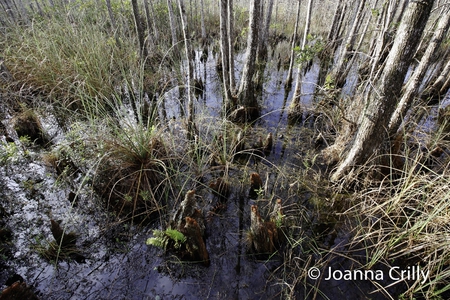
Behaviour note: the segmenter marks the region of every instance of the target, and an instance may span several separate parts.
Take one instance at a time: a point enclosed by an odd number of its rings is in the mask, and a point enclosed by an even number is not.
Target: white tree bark
[[[246,54],[246,61],[243,70],[238,94],[239,102],[242,106],[250,108],[258,108],[257,100],[254,94],[254,89],[253,76],[255,72],[255,62],[257,53],[259,32],[260,26],[260,10],[261,0],[252,0],[250,7],[250,19],[248,36]]]
[[[224,98],[225,106],[227,110],[231,108],[232,104],[231,103],[231,98],[232,98],[231,94],[229,69],[229,63],[230,53],[229,55],[230,46],[229,44],[230,40],[228,36],[228,4],[227,0],[220,0],[220,33],[221,49],[222,71],[222,75],[224,94]]]
[[[296,37],[298,32],[298,28],[300,13],[300,8],[301,0],[297,0],[297,9],[295,25],[294,29],[294,33],[292,37],[291,49],[289,67],[285,85],[287,89],[291,90],[292,80],[293,69],[295,58],[295,52],[294,50],[296,42]]]
[[[394,111],[402,89],[403,82],[421,37],[432,8],[434,0],[410,1],[397,32],[393,46],[388,56],[386,65],[380,79],[375,84],[375,88],[368,94],[368,100],[363,109],[359,114],[358,126],[353,138],[349,137],[352,142],[348,145],[349,150],[339,164],[335,172],[331,177],[331,181],[337,181],[343,178],[355,166],[365,163],[380,150],[388,151],[389,147],[388,130],[390,119]]]
[[[302,114],[300,101],[301,99],[301,83],[303,63],[302,62],[298,64],[297,72],[297,76],[294,94],[291,101],[288,114],[291,119],[296,119],[300,118]],[[311,20],[311,14],[312,10],[313,0],[309,0],[308,3],[307,13],[305,26],[301,48],[301,51],[305,49],[309,32]]]
[[[188,128],[187,132],[189,140],[193,140],[195,136],[194,115],[193,92],[193,69],[190,45],[190,42],[188,34],[186,14],[184,4],[184,0],[178,0],[178,5],[180,13],[181,18],[182,30],[184,41],[184,45],[185,55],[187,62],[188,66],[188,70],[186,86],[187,86],[188,112],[187,116],[188,120]]]
[[[433,56],[440,45],[450,25],[450,13],[446,10],[441,17],[437,27],[419,64],[408,81],[404,90],[405,90],[390,121],[389,127],[391,134],[395,133],[398,129],[402,120],[410,106],[413,100],[418,94],[420,86]]]

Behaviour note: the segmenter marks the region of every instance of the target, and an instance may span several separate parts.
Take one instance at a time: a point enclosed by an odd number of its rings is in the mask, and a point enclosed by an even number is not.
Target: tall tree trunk
[[[167,0],[168,11],[169,15],[169,20],[171,32],[172,43],[172,47],[175,47],[177,43],[176,29],[175,24],[175,19],[173,11],[172,2],[171,0]]]
[[[440,45],[450,25],[450,14],[448,11],[444,11],[443,15],[441,15],[438,25],[419,64],[410,78],[407,83],[402,96],[393,115],[392,115],[389,127],[391,134],[396,133],[407,111],[410,107],[413,100],[418,94],[420,86],[433,56]]]
[[[406,74],[411,63],[433,6],[434,0],[410,1],[397,32],[392,49],[388,56],[386,64],[379,80],[375,83],[374,89],[368,93],[367,102],[364,103],[360,111],[348,112],[353,114],[357,113],[359,117],[353,136],[348,136],[347,139],[350,143],[347,148],[348,150],[331,177],[331,181],[337,181],[345,178],[345,175],[349,173],[353,167],[366,163],[371,157],[379,152],[383,152],[387,153],[389,148],[389,139],[388,130],[389,122],[398,102]],[[337,150],[342,152],[342,148]]]
[[[358,29],[364,14],[363,13],[366,1],[367,0],[361,0],[354,20],[350,29],[347,35],[346,41],[341,47],[341,52],[337,62],[331,73],[331,78],[333,79],[336,86],[338,87],[342,87],[345,79],[344,75],[346,66],[345,65],[348,58],[348,51],[353,49],[356,36],[356,33]]]
[[[269,0],[267,10],[266,17],[264,21],[264,26],[259,41],[258,56],[257,61],[262,62],[266,60],[267,58],[267,54],[268,42],[270,25],[272,16],[273,6],[273,0]]]
[[[137,1],[138,0],[131,0],[132,5],[135,24],[139,42],[140,52],[140,56],[142,60],[143,62],[148,55],[148,53],[147,48],[145,44],[145,36],[140,17],[139,12]]]
[[[301,81],[303,65],[307,62],[299,62],[297,70],[297,76],[295,88],[289,108],[288,116],[291,120],[295,121],[301,119],[302,115],[302,110],[300,101],[301,99]],[[309,36],[309,31],[311,19],[311,14],[312,10],[313,0],[309,0],[308,3],[307,14],[304,32],[301,50],[305,50],[308,34]]]
[[[442,70],[440,74],[425,90],[422,94],[422,100],[427,102],[433,99],[442,99],[450,87],[450,54],[447,57],[447,62],[445,66]]]
[[[371,18],[373,17],[373,13],[370,13],[368,18],[365,18],[366,23],[361,33],[360,32],[360,37],[358,43],[354,47],[352,50],[353,54],[349,55],[351,58],[340,75],[340,77],[342,80],[347,77],[353,65],[359,56],[355,54],[358,53],[365,39],[369,26],[371,22]],[[373,9],[372,7],[371,12],[375,10],[377,6],[378,0],[374,0]]]
[[[119,37],[118,39],[118,34],[117,29],[118,31],[117,25],[113,12],[111,5],[111,1],[110,0],[106,0],[106,4],[108,13],[111,23],[111,27],[113,35],[114,35],[117,46],[120,47],[121,45]]]
[[[207,39],[206,32],[205,22],[204,9],[204,0],[202,0],[200,1],[201,11],[200,9],[201,15],[201,33],[202,45],[205,45],[206,43],[206,37]]]
[[[228,57],[229,68],[228,72],[229,76],[229,82],[230,92],[233,97],[235,96],[236,92],[235,66],[234,61],[234,44],[235,40],[234,27],[234,19],[233,0],[228,0],[227,9],[227,22],[228,40],[229,38],[228,44],[229,50],[228,54],[229,58]]]
[[[331,43],[332,42],[336,42],[337,37],[338,37],[342,22],[343,22],[343,18],[342,18],[345,14],[345,7],[343,7],[344,3],[344,0],[339,0],[339,1],[336,7],[335,14],[334,12],[333,18],[329,32],[328,31],[327,41]]]
[[[242,74],[238,95],[239,104],[252,111],[245,117],[248,119],[254,119],[259,114],[258,103],[255,94],[255,88],[253,78],[254,73],[255,75],[256,60],[260,23],[260,12],[261,0],[252,0],[250,7],[250,19],[248,36],[246,54],[246,59]]]
[[[191,53],[189,36],[188,35],[187,22],[186,13],[184,5],[184,0],[178,0],[178,4],[181,18],[182,30],[184,41],[184,45],[185,55],[187,62],[188,66],[187,75],[187,80],[186,84],[187,88],[188,109],[187,118],[188,120],[187,129],[188,140],[192,140],[195,138],[196,132],[195,128],[194,117],[193,90],[193,70]]]
[[[290,56],[289,67],[288,72],[285,84],[285,89],[290,91],[292,84],[292,77],[293,69],[295,58],[295,49],[296,39],[298,31],[298,27],[300,14],[300,10],[301,0],[297,0],[297,9],[296,18],[293,36],[292,35],[291,50]]]
[[[324,86],[326,80],[326,76],[329,71],[332,64],[335,53],[338,46],[338,39],[344,18],[345,17],[346,5],[343,0],[339,0],[334,13],[332,22],[327,37],[326,41],[326,45],[323,51],[318,55],[320,60],[319,73],[317,83],[318,86]],[[329,87],[324,87],[327,89]]]
[[[152,21],[153,27],[153,34],[155,41],[156,44],[158,44],[159,38],[159,31],[157,26],[157,22],[156,22],[154,9],[153,2],[150,2],[150,11],[153,22]]]
[[[382,67],[391,47],[392,42],[391,33],[393,26],[393,22],[396,10],[398,10],[399,2],[398,0],[390,0],[387,6],[383,6],[383,10],[382,12],[379,27],[380,25],[379,33],[377,38],[371,48],[372,49],[371,57],[373,57],[371,67],[372,65],[369,75],[369,82],[373,81],[378,76],[376,71]]]
[[[149,6],[147,0],[144,0],[144,7],[146,19],[147,25],[147,35],[150,45],[155,44],[155,42],[151,35],[152,23],[150,15],[150,11]]]
[[[220,29],[221,53],[222,73],[222,77],[224,93],[224,103],[227,111],[231,109],[234,104],[232,104],[232,98],[230,84],[230,77],[229,73],[230,69],[229,64],[230,53],[229,55],[230,45],[229,46],[230,40],[228,36],[228,4],[227,0],[220,0]]]

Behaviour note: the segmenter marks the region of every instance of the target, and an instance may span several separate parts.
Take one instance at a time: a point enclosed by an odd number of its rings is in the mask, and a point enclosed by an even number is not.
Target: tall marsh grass
[[[104,11],[95,8],[90,1],[85,5],[76,5],[56,6],[47,11],[47,15],[43,17],[36,15],[30,21],[28,25],[11,26],[6,29],[5,37],[0,44],[5,60],[5,64],[15,79],[12,84],[20,88],[27,87],[34,93],[38,93],[53,102],[57,102],[73,109],[81,108],[80,98],[87,98],[101,100],[109,98],[125,78],[131,74],[139,74],[138,54],[133,35],[125,36],[121,38],[120,48],[110,30],[108,22],[103,15]]]
[[[405,142],[404,147],[404,162],[403,169],[394,170],[392,176],[387,177],[388,181],[381,182],[379,186],[365,189],[355,194],[354,200],[357,204],[350,209],[351,214],[356,215],[360,225],[356,229],[352,247],[366,251],[366,267],[370,268],[380,263],[392,266],[399,265],[405,269],[409,266],[419,266],[425,272],[430,272],[429,278],[426,283],[422,284],[421,279],[407,281],[407,289],[402,296],[407,298],[422,297],[429,299],[442,299],[449,290],[450,278],[450,179],[448,154],[444,151],[438,155],[432,150],[438,146],[443,149],[448,149],[449,144],[445,133],[438,129],[437,132],[420,135],[415,134],[410,137],[409,141],[414,140],[421,146],[417,147]],[[428,146],[425,150],[424,140]]]

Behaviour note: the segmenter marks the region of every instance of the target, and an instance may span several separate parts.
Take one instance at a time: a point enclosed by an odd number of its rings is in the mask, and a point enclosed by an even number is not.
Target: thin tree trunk
[[[176,29],[175,24],[174,14],[173,11],[172,2],[171,0],[167,0],[168,9],[170,26],[171,31],[172,43],[172,47],[175,47],[177,43]]]
[[[150,6],[149,4],[150,10],[150,12],[152,20],[153,20],[152,25],[153,33],[155,44],[157,44],[159,40],[159,33],[158,29],[156,25],[155,16],[153,5],[153,3],[154,2],[150,1]]]
[[[230,45],[229,47],[230,40],[228,37],[228,13],[227,4],[228,6],[227,0],[220,0],[220,29],[221,51],[222,71],[222,75],[224,94],[224,100],[225,106],[227,111],[231,109],[234,104],[231,103],[232,98],[229,77],[230,79],[229,70],[230,70],[229,65],[229,60],[230,54],[229,56]]]
[[[264,22],[264,27],[262,32],[261,35],[258,52],[258,57],[257,61],[264,62],[267,58],[267,50],[268,44],[269,32],[271,21],[274,1],[273,0],[269,0],[268,5],[267,11],[266,18]]]
[[[151,36],[152,22],[150,16],[150,11],[149,6],[147,0],[144,0],[143,3],[144,3],[144,7],[146,19],[147,25],[147,30],[148,34],[147,34],[149,42],[154,45],[155,43]]]
[[[300,14],[300,10],[301,0],[297,0],[297,9],[295,25],[294,29],[294,33],[292,37],[291,49],[289,67],[285,85],[285,90],[290,90],[292,85],[292,77],[293,69],[295,58],[295,50],[294,52],[296,42],[296,38],[298,31],[298,27]]]
[[[138,37],[140,50],[140,56],[143,62],[148,55],[148,53],[147,48],[145,44],[145,39],[144,30],[140,19],[139,10],[137,2],[137,0],[131,0],[136,29]]]
[[[235,96],[236,92],[235,66],[234,61],[234,42],[235,38],[234,31],[234,27],[233,4],[233,0],[228,0],[227,11],[227,21],[228,27],[227,25],[229,43],[228,41],[228,45],[229,49],[228,56],[229,54],[228,64],[229,68],[228,72],[229,76],[229,82],[230,92],[233,97]]]
[[[319,55],[320,60],[319,73],[317,83],[318,86],[323,86],[326,80],[326,76],[329,71],[333,61],[338,44],[337,40],[342,26],[343,20],[345,16],[345,9],[346,5],[343,0],[339,0],[337,5],[326,41],[326,45],[323,51]]]
[[[345,11],[342,6],[344,0],[339,0],[338,4],[337,4],[335,12],[333,16],[333,18],[330,29],[328,33],[327,40],[329,42],[335,42],[339,33],[340,27],[340,23],[342,23],[342,15],[343,17]]]
[[[288,116],[291,120],[295,121],[301,119],[302,115],[302,110],[300,101],[301,99],[301,84],[302,72],[304,62],[299,62],[297,70],[297,76],[295,88],[294,92],[289,109]],[[310,25],[313,0],[309,0],[308,3],[307,14],[304,32],[301,50],[305,50],[307,39],[309,32]]]
[[[202,45],[205,45],[206,43],[206,37],[207,39],[206,32],[205,24],[204,9],[204,0],[201,0],[200,2],[201,8],[200,13],[201,11],[201,33]]]
[[[418,94],[420,86],[433,56],[440,45],[450,25],[450,14],[448,11],[444,11],[443,15],[441,15],[438,25],[419,64],[410,78],[407,83],[400,101],[393,115],[392,115],[389,127],[391,134],[396,133],[405,114],[410,107],[413,100]]]
[[[110,0],[106,0],[106,4],[109,17],[110,18],[113,35],[114,35],[117,46],[121,47],[120,39],[119,39],[117,30],[118,30],[117,24],[115,19],[111,5],[111,1]]]
[[[355,33],[356,33],[362,18],[366,0],[361,0],[354,20],[350,29],[347,35],[346,42],[341,47],[341,52],[339,56],[338,60],[331,74],[331,78],[334,80],[336,87],[341,87],[344,81],[343,74],[345,70],[345,63],[347,60],[348,51],[353,49],[355,38]]]
[[[260,10],[261,0],[252,0],[250,7],[250,19],[248,36],[246,54],[246,61],[243,70],[238,94],[239,104],[246,108],[252,109],[252,113],[248,116],[252,119],[259,113],[257,100],[254,93],[255,91],[254,87],[253,76],[255,73],[255,62],[257,53],[260,24]]]
[[[338,165],[337,169],[331,177],[331,181],[337,181],[343,179],[351,170],[355,166],[367,163],[372,156],[380,151],[385,152],[389,151],[389,140],[388,130],[389,122],[394,111],[402,89],[403,82],[429,17],[434,0],[426,0],[422,1],[411,1],[399,27],[395,38],[393,47],[388,56],[386,65],[380,78],[375,84],[375,88],[368,93],[368,100],[363,106],[362,110],[353,112],[359,114],[359,119],[353,139],[350,135],[346,141],[352,140],[348,146],[348,151]]]
[[[383,12],[383,19],[378,37],[375,44],[375,49],[370,56],[373,57],[372,65],[369,77],[369,82],[373,81],[373,80],[379,76],[376,72],[378,68],[380,71],[383,64],[389,52],[390,46],[388,46],[392,43],[392,39],[390,36],[389,31],[392,30],[392,24],[395,13],[398,9],[399,1],[397,0],[390,0],[387,7]]]
[[[359,56],[357,54],[359,51],[366,36],[368,29],[370,22],[371,24],[371,19],[373,15],[374,14],[369,14],[369,16],[366,21],[366,23],[360,35],[360,38],[357,44],[352,51],[353,53],[350,60],[346,65],[344,70],[341,75],[341,78],[346,78],[348,75],[352,67],[356,60]],[[372,11],[373,10],[375,10],[377,6],[378,0],[375,0]]]
[[[445,66],[440,74],[434,82],[426,89],[422,95],[422,100],[427,101],[427,102],[432,99],[439,99],[443,98],[450,87],[450,80],[449,82],[450,74],[450,56],[447,57],[448,60]]]
[[[193,78],[193,70],[191,53],[190,45],[190,41],[188,35],[187,22],[186,13],[184,5],[183,0],[178,0],[178,4],[180,12],[183,36],[184,40],[184,44],[185,56],[187,61],[188,67],[187,81],[186,84],[188,91],[187,90],[188,108],[187,118],[188,120],[188,127],[187,134],[189,140],[194,140],[196,133],[194,121],[194,109],[192,88]]]

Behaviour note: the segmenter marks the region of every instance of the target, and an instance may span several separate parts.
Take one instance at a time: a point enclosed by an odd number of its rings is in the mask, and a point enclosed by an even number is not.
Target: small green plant
[[[8,143],[3,143],[0,147],[0,163],[3,165],[10,163],[14,163],[18,161],[20,156],[19,153],[19,149],[15,143],[14,142],[10,142]]]
[[[281,228],[283,226],[283,222],[285,215],[284,215],[279,211],[278,210],[277,215],[275,218],[275,225],[277,228]]]
[[[153,230],[153,237],[147,239],[146,244],[162,248],[166,250],[172,242],[175,249],[180,249],[183,244],[186,243],[186,238],[184,234],[179,231],[175,229],[169,228],[163,231],[161,230]]]
[[[306,63],[310,61],[319,53],[324,50],[324,44],[320,37],[315,37],[311,35],[308,35],[307,38],[308,43],[305,47],[304,49],[300,49],[300,47],[295,47],[294,50],[297,54],[297,57],[296,62],[300,64],[302,63]]]
[[[328,74],[325,79],[324,88],[326,90],[334,90],[335,88],[335,83],[333,77],[332,78],[331,74]]]

